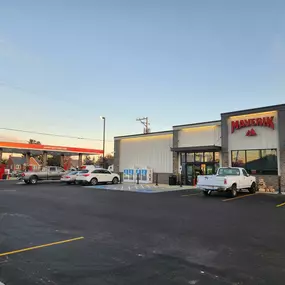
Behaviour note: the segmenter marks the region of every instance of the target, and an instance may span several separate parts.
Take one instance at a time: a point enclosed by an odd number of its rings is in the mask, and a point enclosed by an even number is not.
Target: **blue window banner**
[[[128,180],[129,169],[128,171],[128,169],[124,169],[124,177],[123,175],[124,179],[124,180]]]
[[[142,169],[142,175],[141,179],[144,181],[148,180],[147,179],[147,170],[146,169]]]
[[[134,170],[133,169],[129,169],[129,180],[133,180],[134,178]]]

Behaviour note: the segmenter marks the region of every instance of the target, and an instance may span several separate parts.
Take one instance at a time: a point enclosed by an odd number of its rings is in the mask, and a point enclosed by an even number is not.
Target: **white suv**
[[[112,173],[106,169],[98,168],[96,170],[90,171],[87,170],[79,172],[76,178],[76,182],[79,184],[87,184],[96,185],[99,183],[106,183],[110,182],[114,184],[118,184],[120,180],[120,176],[119,175],[115,173]]]

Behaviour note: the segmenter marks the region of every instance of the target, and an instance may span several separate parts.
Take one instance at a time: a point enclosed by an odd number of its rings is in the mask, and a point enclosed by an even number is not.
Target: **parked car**
[[[77,176],[76,179],[76,183],[81,184],[87,184],[96,185],[99,183],[109,183],[118,184],[120,180],[120,176],[116,173],[112,173],[106,169],[100,168],[98,168],[94,170],[88,170],[80,171]]]
[[[80,171],[73,171],[69,172],[63,175],[60,180],[63,182],[67,182],[65,183],[70,184],[74,183],[75,185],[75,182],[77,175],[79,172]]]
[[[210,195],[212,191],[223,192],[230,192],[232,197],[235,197],[237,194],[237,192],[243,189],[247,189],[251,193],[255,193],[257,186],[255,177],[248,174],[244,168],[230,167],[222,167],[218,169],[218,170],[216,175],[204,175],[206,176],[199,175],[198,177],[197,188],[202,189],[204,194],[207,196]]]
[[[41,171],[37,172],[32,171],[24,172],[22,174],[22,180],[27,184],[35,184],[40,180],[60,180],[60,179],[66,172],[62,167],[52,166],[46,166],[48,167],[44,167]]]

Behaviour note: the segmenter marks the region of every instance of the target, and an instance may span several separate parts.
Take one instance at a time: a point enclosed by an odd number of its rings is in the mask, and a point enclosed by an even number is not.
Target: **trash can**
[[[169,185],[177,185],[177,176],[175,175],[170,175],[169,178]]]

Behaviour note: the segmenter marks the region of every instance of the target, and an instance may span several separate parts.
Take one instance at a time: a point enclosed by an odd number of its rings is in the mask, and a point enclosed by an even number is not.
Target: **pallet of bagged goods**
[[[273,186],[268,186],[268,192],[272,192],[271,193],[275,192],[275,190]]]
[[[259,192],[267,192],[267,187],[265,182],[263,178],[260,178],[258,184]]]

